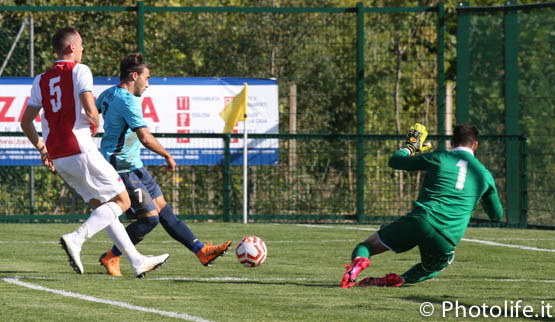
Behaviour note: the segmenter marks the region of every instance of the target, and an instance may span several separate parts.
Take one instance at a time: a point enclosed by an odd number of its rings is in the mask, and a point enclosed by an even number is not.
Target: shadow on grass
[[[292,286],[306,287],[323,288],[340,288],[339,283],[335,284],[325,284],[309,283],[293,282],[285,281],[281,282],[275,281],[260,281],[238,280],[173,280],[173,282],[180,283],[188,283],[211,284],[224,284],[247,285],[262,285],[285,286],[285,285]]]
[[[425,302],[430,302],[428,303],[436,304],[441,306],[446,301],[453,303],[457,301],[459,305],[467,307],[474,305],[474,304],[467,303],[459,301],[458,300],[459,299],[452,298],[448,296],[434,297],[412,296],[404,296],[404,297],[397,298],[400,299],[415,302],[421,304]]]
[[[20,271],[0,271],[0,274],[17,274],[34,273],[42,273],[38,271],[26,271],[22,270]]]

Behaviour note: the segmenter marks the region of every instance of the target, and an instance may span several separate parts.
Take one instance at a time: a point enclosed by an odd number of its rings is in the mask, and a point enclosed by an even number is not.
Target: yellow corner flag
[[[247,112],[247,83],[244,83],[244,87],[242,91],[234,97],[232,101],[226,105],[222,111],[219,114],[225,122],[225,126],[222,133],[231,133],[238,121],[245,121]]]

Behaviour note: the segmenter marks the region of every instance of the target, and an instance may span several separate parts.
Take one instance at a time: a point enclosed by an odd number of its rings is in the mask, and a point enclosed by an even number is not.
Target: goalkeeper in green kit
[[[357,245],[352,253],[352,263],[348,266],[341,283],[341,288],[349,288],[357,285],[356,280],[360,272],[370,265],[370,257],[391,250],[399,254],[418,246],[420,251],[421,262],[415,265],[402,275],[392,273],[380,278],[367,277],[358,283],[359,287],[374,286],[398,287],[407,284],[417,283],[435,277],[453,261],[455,248],[462,238],[470,220],[471,214],[478,202],[482,199],[482,206],[492,221],[500,221],[504,215],[492,174],[473,156],[478,144],[478,129],[469,123],[462,123],[455,126],[451,142],[454,149],[450,151],[436,151],[423,154],[432,146],[424,143],[427,135],[426,127],[417,123],[408,133],[406,147],[395,152],[389,160],[389,167],[400,170],[426,170],[426,176],[418,198],[414,203],[414,209],[410,213],[383,227],[363,242]]]

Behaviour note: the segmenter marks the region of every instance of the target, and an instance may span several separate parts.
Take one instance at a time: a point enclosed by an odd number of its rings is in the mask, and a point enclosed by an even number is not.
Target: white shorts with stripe
[[[126,189],[118,174],[97,149],[94,149],[88,152],[52,160],[57,172],[63,177],[67,184],[74,188],[83,198],[87,203],[92,199],[96,199],[103,203],[111,199]]]

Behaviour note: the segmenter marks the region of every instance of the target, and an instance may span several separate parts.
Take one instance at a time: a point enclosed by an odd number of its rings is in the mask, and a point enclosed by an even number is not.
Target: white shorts
[[[63,177],[67,184],[74,188],[83,198],[87,203],[92,199],[96,199],[103,203],[113,198],[126,189],[116,170],[106,160],[98,150],[95,149],[88,152],[52,160],[57,172]]]

